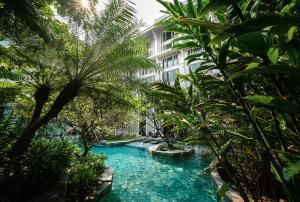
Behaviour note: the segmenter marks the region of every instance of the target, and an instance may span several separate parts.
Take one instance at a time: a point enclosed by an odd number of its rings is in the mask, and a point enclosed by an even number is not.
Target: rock
[[[194,153],[194,149],[185,148],[184,150],[171,150],[165,151],[157,150],[158,146],[159,145],[154,145],[156,146],[152,146],[148,148],[148,151],[153,154],[156,154],[170,156],[182,156],[189,155]]]

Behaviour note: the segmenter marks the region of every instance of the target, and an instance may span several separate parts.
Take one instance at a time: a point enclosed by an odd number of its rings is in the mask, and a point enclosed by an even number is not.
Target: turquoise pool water
[[[107,165],[114,168],[114,177],[112,191],[107,198],[100,200],[102,201],[117,202],[131,202],[131,201],[146,202],[215,202],[216,201],[214,188],[209,174],[203,175],[198,175],[200,169],[207,167],[209,163],[199,157],[188,157],[179,159],[175,159],[170,157],[157,156],[153,156],[143,149],[126,146],[117,146],[115,147],[96,147],[92,150],[97,154],[104,153],[107,157]]]

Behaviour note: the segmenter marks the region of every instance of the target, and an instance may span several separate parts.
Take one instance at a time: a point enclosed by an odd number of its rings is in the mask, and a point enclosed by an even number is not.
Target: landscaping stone
[[[190,155],[194,153],[194,149],[192,148],[191,150],[190,148],[183,150],[169,150],[165,151],[157,150],[157,149],[159,145],[153,145],[155,146],[148,147],[148,151],[153,154],[163,155],[168,156],[181,156]]]

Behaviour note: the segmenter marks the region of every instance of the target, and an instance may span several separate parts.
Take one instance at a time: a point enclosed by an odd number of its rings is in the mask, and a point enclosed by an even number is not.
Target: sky
[[[155,0],[131,0],[136,4],[137,16],[138,18],[143,20],[144,23],[148,26],[152,25],[153,24],[155,19],[160,17],[164,14],[160,12],[160,10],[164,10],[164,7],[159,3]],[[99,5],[97,6],[99,9],[103,8],[103,4],[108,1],[106,0],[99,0]]]
[[[164,7],[159,3],[155,0],[134,0],[134,1],[136,4],[137,14],[138,18],[143,19],[143,20],[148,26],[153,24],[155,19],[162,16],[164,14],[160,12],[160,10],[164,10]]]

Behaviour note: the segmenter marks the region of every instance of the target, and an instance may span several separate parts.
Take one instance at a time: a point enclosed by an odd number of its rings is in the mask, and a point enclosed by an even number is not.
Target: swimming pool
[[[151,155],[144,149],[125,146],[120,146],[110,147],[105,146],[101,147],[94,147],[93,150],[96,154],[104,153],[107,157],[106,164],[114,169],[114,177],[112,190],[106,198],[100,201],[119,202],[130,202],[132,201],[147,202],[216,202],[216,194],[209,174],[202,175],[198,175],[199,170],[208,166],[208,162],[198,157],[188,157],[177,159],[171,157],[157,156]]]

